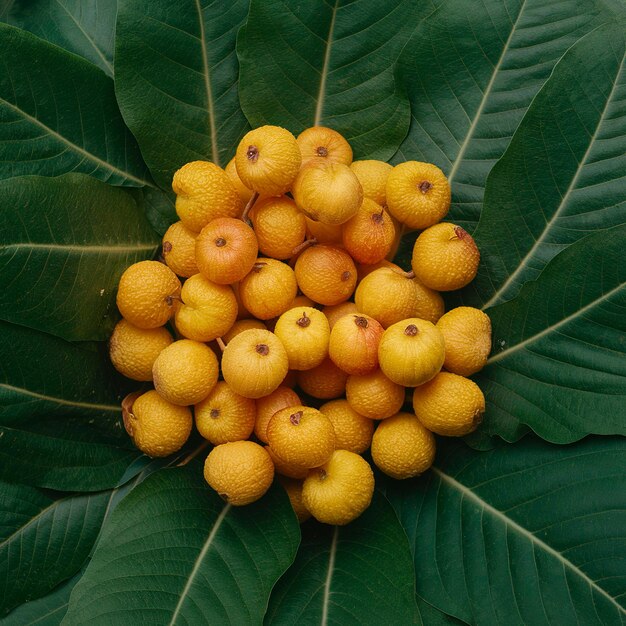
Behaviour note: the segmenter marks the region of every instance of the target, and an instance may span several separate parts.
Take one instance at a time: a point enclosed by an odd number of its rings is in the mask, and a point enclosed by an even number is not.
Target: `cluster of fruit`
[[[155,389],[130,395],[123,404],[124,423],[135,444],[149,456],[167,456],[179,450],[189,438],[194,421],[199,434],[215,446],[207,457],[203,471],[208,484],[232,505],[244,505],[261,498],[278,473],[301,521],[312,515],[322,522],[344,525],[361,514],[370,503],[375,483],[371,466],[361,455],[370,448],[373,462],[386,474],[401,479],[419,475],[431,466],[435,451],[435,435],[462,436],[476,428],[486,407],[482,392],[468,377],[483,367],[491,348],[490,318],[477,309],[461,307],[445,312],[440,292],[459,289],[474,279],[480,256],[472,237],[457,225],[440,222],[450,207],[450,187],[443,173],[434,165],[412,161],[393,166],[379,161],[353,161],[350,145],[338,132],[317,126],[295,137],[283,128],[267,126],[250,131],[241,141],[234,158],[224,170],[207,161],[186,163],[172,179],[179,221],[163,237],[163,262],[145,261],[129,266],[120,279],[116,303],[123,317],[109,340],[112,363],[123,374],[137,381],[152,381]],[[415,242],[410,273],[386,260],[398,243],[401,225],[422,231]],[[409,389],[412,393],[413,413],[402,411]],[[176,340],[165,326],[172,320]]]

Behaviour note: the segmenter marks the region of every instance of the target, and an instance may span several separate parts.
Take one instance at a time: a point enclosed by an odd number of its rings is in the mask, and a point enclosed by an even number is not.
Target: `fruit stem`
[[[216,341],[219,347],[222,352],[225,350],[226,346],[225,342],[223,341],[222,337],[218,337],[217,336]]]
[[[403,272],[403,276],[407,278],[408,279],[413,279],[415,278],[415,274],[412,270],[408,272]]]
[[[186,457],[182,461],[175,466],[179,467],[187,465],[190,461],[197,457],[200,453],[210,445],[210,441],[206,440],[202,443]]]
[[[259,192],[254,192],[250,199],[246,205],[243,212],[240,219],[246,223],[249,223],[248,216],[249,213],[259,196]]]

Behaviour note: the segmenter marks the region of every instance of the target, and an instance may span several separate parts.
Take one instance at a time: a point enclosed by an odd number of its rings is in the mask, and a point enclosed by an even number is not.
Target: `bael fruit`
[[[393,166],[385,162],[378,160],[354,160],[350,166],[352,170],[356,175],[363,189],[364,197],[372,199],[378,204],[382,206],[386,206],[386,185],[389,174],[392,170]]]
[[[308,474],[310,468],[303,466],[298,466],[284,461],[275,455],[268,444],[264,448],[270,456],[274,465],[276,473],[282,476],[300,480],[304,479]]]
[[[405,388],[389,379],[381,369],[376,369],[374,372],[360,376],[356,375],[349,376],[346,383],[346,400],[354,411],[370,419],[377,420],[383,420],[393,415],[399,411],[404,403],[405,397]]]
[[[188,277],[199,272],[195,257],[196,233],[186,228],[182,222],[179,221],[172,224],[165,233],[162,240],[162,254],[166,264],[177,276]]]
[[[348,403],[345,399],[337,399],[326,403],[321,406],[319,410],[331,421],[335,434],[335,448],[348,450],[352,452],[360,454],[367,450],[371,443],[374,430],[374,422],[356,412]]]
[[[329,345],[329,356],[338,367],[348,374],[364,375],[373,371],[378,368],[378,347],[384,331],[382,327],[375,319],[359,313],[345,316],[338,320],[331,331]]]
[[[226,344],[236,336],[245,330],[254,329],[267,329],[266,325],[258,319],[243,319],[235,321],[233,325],[222,337],[222,341]]]
[[[349,314],[354,314],[358,313],[357,305],[353,302],[344,302],[337,305],[326,306],[321,310],[326,316],[328,320],[330,329],[332,329],[337,321],[342,317]]]
[[[315,243],[335,245],[337,244],[342,245],[342,226],[340,225],[325,224],[311,219],[305,215],[306,231],[306,236],[310,239],[315,239]]]
[[[298,519],[299,523],[302,523],[310,518],[311,515],[304,505],[302,497],[303,481],[279,475],[278,480],[285,490],[289,498],[292,507]]]
[[[297,142],[301,152],[302,158],[302,168],[311,163],[321,162],[334,163],[341,163],[345,165],[350,165],[352,161],[353,155],[352,148],[345,138],[338,132],[329,128],[321,126],[315,126],[306,129],[299,134],[297,138]]]
[[[235,158],[234,156],[229,162],[225,168],[225,172],[244,204],[247,204],[253,196],[254,192],[243,184],[237,173]]]
[[[348,374],[342,370],[328,357],[321,364],[316,367],[309,370],[299,372],[297,378],[297,384],[303,391],[314,398],[323,399],[333,399],[342,395],[345,391]]]
[[[284,385],[281,385],[271,393],[256,400],[256,421],[254,427],[254,432],[258,439],[265,443],[268,443],[267,434],[267,426],[272,416],[278,411],[284,408],[301,405],[301,401],[298,395],[290,388]]]

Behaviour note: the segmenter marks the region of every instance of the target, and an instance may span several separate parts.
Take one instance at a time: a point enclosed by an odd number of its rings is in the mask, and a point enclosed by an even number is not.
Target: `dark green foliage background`
[[[0,624],[180,624],[209,622],[247,624],[616,624],[626,622],[626,391],[626,315],[624,245],[626,238],[626,10],[614,0],[472,0],[236,1],[227,4],[202,0],[0,0],[0,497]],[[175,468],[199,442],[195,439],[177,457],[153,462],[133,448],[121,425],[119,402],[134,387],[115,373],[107,358],[106,340],[117,317],[114,290],[125,266],[157,254],[161,234],[176,218],[170,184],[172,173],[188,160],[209,159],[225,167],[245,131],[260,124],[281,124],[295,133],[317,123],[344,133],[359,159],[426,160],[443,168],[453,186],[450,218],[473,232],[482,254],[477,280],[448,302],[483,307],[492,318],[494,346],[488,365],[476,378],[488,399],[485,423],[465,441],[440,441],[435,467],[419,479],[400,482],[377,476],[378,489],[369,511],[344,529],[309,522],[300,529],[281,486],[247,509],[228,507],[203,483],[199,461]],[[397,257],[405,264],[416,233],[406,234]]]

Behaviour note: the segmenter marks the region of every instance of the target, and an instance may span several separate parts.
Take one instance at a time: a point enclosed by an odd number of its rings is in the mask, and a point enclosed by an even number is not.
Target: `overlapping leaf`
[[[626,545],[626,444],[623,439],[595,438],[569,446],[554,446],[528,437],[514,446],[502,445],[487,453],[474,452],[458,441],[442,443],[434,468],[423,478],[406,482],[388,481],[386,490],[407,532],[414,551],[418,593],[431,604],[471,624],[620,624],[626,617],[624,592],[626,581],[623,556]]]
[[[296,134],[313,125],[329,126],[343,133],[351,144],[357,158],[390,158],[406,134],[409,122],[409,104],[394,76],[394,64],[420,16],[432,6],[431,2],[417,3],[406,0],[378,3],[372,0],[315,2],[311,0],[294,4],[276,0],[252,0],[248,21],[238,40],[238,53],[241,64],[241,106],[253,127],[268,124],[283,125]]]
[[[0,296],[0,318],[54,334],[70,340],[102,340],[108,337],[117,318],[115,296],[120,275],[132,263],[152,257],[156,251],[158,240],[134,199],[124,190],[109,186],[85,175],[71,174],[55,178],[41,177],[22,177],[0,182],[0,204],[3,208],[3,219],[0,223],[0,282],[3,286]]]
[[[116,40],[116,93],[124,118],[138,141],[145,159],[156,181],[165,189],[170,189],[173,173],[185,163],[194,160],[210,160],[223,167],[233,155],[239,139],[248,129],[238,98],[238,63],[235,52],[235,39],[239,28],[245,19],[248,7],[248,0],[237,0],[226,5],[206,0],[184,0],[173,5],[166,0],[120,0]]]
[[[376,493],[372,504],[362,516],[345,527],[332,527],[311,522],[303,527],[303,537],[295,562],[277,584],[272,594],[265,620],[266,625],[293,624],[413,624],[419,622],[414,590],[415,576],[406,537],[391,507],[382,495]]]
[[[149,477],[126,497],[111,515],[85,574],[72,593],[65,624],[108,624],[114,621],[148,620],[153,623],[261,623],[273,583],[293,561],[299,539],[298,525],[285,493],[275,485],[262,500],[243,509],[226,504],[204,482],[199,464],[185,467],[160,471]]]
[[[596,0],[563,0],[547,3],[542,0],[487,1],[472,4],[465,0],[445,0],[438,8],[421,23],[405,48],[400,61],[400,76],[410,98],[412,119],[410,129],[396,156],[396,160],[420,160],[434,163],[443,169],[452,185],[454,203],[449,217],[473,229],[479,217],[486,177],[496,160],[503,154],[514,131],[531,101],[562,54],[581,36],[604,21],[612,19],[612,12],[603,2]]]

